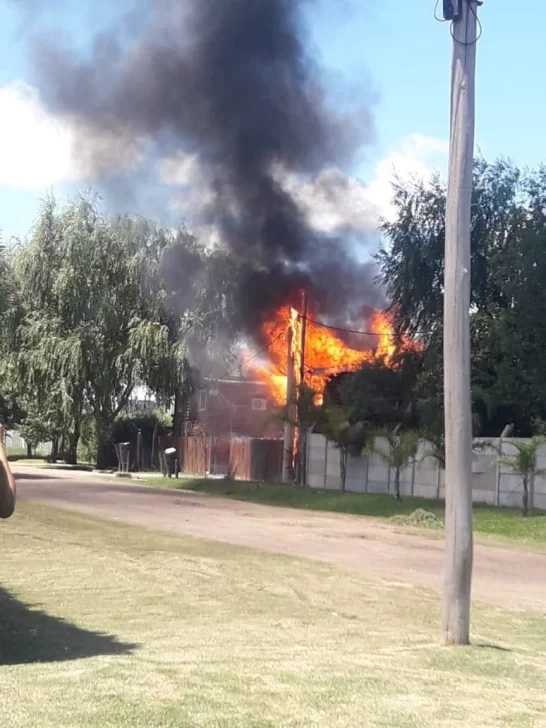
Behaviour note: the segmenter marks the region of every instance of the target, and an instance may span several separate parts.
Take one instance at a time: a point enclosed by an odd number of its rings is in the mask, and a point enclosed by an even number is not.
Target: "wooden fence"
[[[231,440],[230,457],[231,472],[236,479],[266,482],[280,482],[282,475],[283,441],[279,440],[247,438],[239,438]]]
[[[160,438],[159,448],[176,447],[180,471],[185,474],[202,476],[209,475],[231,475],[236,479],[270,482],[279,482],[282,476],[283,442],[279,440],[248,438],[216,438],[200,436]]]

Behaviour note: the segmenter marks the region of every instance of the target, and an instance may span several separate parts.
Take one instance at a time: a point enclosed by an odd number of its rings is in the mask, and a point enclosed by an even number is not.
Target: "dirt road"
[[[407,534],[393,527],[360,517],[297,511],[239,502],[185,492],[161,491],[115,482],[100,482],[94,478],[73,473],[58,475],[20,470],[16,473],[19,500],[36,502],[131,524],[235,544],[292,556],[314,559],[344,566],[366,577],[440,589],[443,566],[443,544],[441,539]],[[510,608],[520,608],[546,612],[546,554],[479,545],[475,554],[474,594],[477,599]]]

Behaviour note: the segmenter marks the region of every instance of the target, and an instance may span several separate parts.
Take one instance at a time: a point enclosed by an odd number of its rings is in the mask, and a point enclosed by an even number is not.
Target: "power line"
[[[306,321],[322,328],[349,334],[372,336],[382,337],[386,336],[395,338],[401,335],[400,334],[387,332],[379,332],[358,330],[335,326],[306,317]],[[420,335],[425,336],[432,335],[434,332],[412,332],[416,336]]]

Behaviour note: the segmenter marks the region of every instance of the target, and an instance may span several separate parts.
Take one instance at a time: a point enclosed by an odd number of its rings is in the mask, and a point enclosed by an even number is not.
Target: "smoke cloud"
[[[297,177],[303,185],[318,177],[321,181],[321,195],[337,204],[347,203],[343,183],[337,178],[320,176],[322,170],[344,168],[373,136],[373,118],[365,105],[347,114],[331,107],[321,80],[321,70],[311,54],[303,13],[313,0],[137,0],[117,28],[96,38],[90,55],[80,56],[50,37],[35,45],[35,67],[42,96],[53,112],[68,119],[76,130],[80,162],[101,177],[112,162],[139,158],[146,144],[152,145],[157,158],[196,158],[206,188],[201,213],[243,266],[239,300],[241,316],[249,331],[273,308],[295,296],[298,289],[307,288],[316,312],[337,319],[353,319],[356,310],[383,302],[373,282],[373,265],[357,263],[354,243],[365,244],[367,232],[315,228],[288,180]]]

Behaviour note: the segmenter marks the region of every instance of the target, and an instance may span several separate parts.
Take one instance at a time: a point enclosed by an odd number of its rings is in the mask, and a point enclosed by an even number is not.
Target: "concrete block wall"
[[[521,480],[510,467],[499,462],[498,444],[494,447],[486,447],[483,440],[477,440],[472,469],[474,502],[495,505],[497,501],[497,488],[499,505],[504,506],[520,507],[522,494]],[[420,445],[415,462],[401,472],[401,492],[403,497],[443,498],[445,494],[445,472],[440,468],[436,459],[431,457],[431,445],[424,440]],[[322,435],[310,434],[308,438],[308,449],[307,460],[308,468],[307,485],[317,489],[340,490],[340,451]],[[379,454],[375,453],[368,457],[349,457],[347,468],[346,491],[360,493],[393,493],[394,474],[389,469]],[[546,478],[536,474],[531,488],[533,508],[546,510]],[[537,470],[546,469],[546,446],[542,446],[537,453]],[[513,455],[517,451],[509,439],[502,442],[502,455],[507,456]],[[376,442],[377,446],[383,450],[386,446],[386,442]]]

